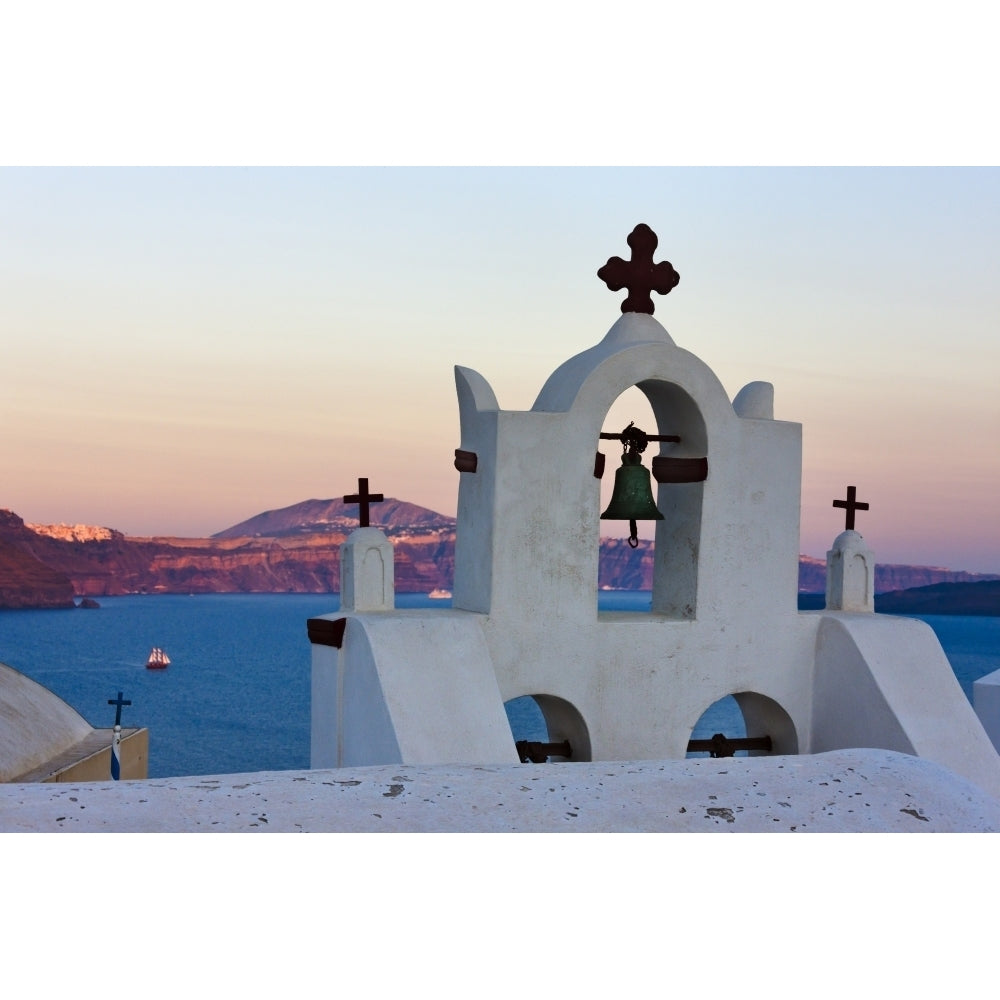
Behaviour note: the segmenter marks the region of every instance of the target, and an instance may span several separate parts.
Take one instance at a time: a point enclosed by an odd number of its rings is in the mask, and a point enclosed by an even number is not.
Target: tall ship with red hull
[[[146,669],[164,669],[169,666],[171,661],[162,648],[154,646],[152,649],[146,664]]]

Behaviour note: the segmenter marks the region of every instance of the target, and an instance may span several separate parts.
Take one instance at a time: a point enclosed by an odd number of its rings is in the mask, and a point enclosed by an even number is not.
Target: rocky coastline
[[[356,510],[337,500],[310,500],[276,511],[265,512],[209,538],[131,537],[113,529],[81,525],[32,525],[10,510],[0,510],[0,608],[65,608],[74,606],[74,598],[164,593],[334,593],[340,590],[339,548],[358,523]],[[455,520],[406,502],[390,498],[372,510],[372,524],[383,529],[394,547],[396,590],[401,593],[428,593],[436,589],[451,589],[454,570]],[[644,540],[633,550],[624,539],[602,539],[597,587],[615,590],[639,590],[652,588],[653,544]],[[935,567],[877,566],[876,589],[879,593],[916,587],[1000,580],[1000,576],[956,572]],[[822,593],[825,586],[825,561],[803,555],[800,560],[800,592]]]

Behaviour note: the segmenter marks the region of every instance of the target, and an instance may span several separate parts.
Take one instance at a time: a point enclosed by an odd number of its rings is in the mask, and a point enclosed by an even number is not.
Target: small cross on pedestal
[[[121,710],[123,706],[131,706],[131,700],[124,700],[120,690],[116,699],[109,699],[107,704],[116,706],[116,714],[111,747],[110,774],[112,780],[119,781],[121,774]]]
[[[833,507],[842,508],[846,509],[846,530],[855,530],[855,511],[860,510],[869,510],[869,504],[866,502],[858,502],[856,499],[856,487],[852,485],[847,487],[847,498],[844,500],[833,500]]]
[[[115,726],[119,727],[121,723],[121,710],[123,706],[131,706],[131,700],[123,700],[122,693],[123,692],[119,691],[116,699],[109,699],[107,704],[116,706]]]
[[[621,305],[622,313],[633,312],[653,314],[654,305],[650,296],[651,290],[666,295],[679,283],[679,275],[667,260],[654,265],[652,257],[658,243],[657,235],[645,224],[638,224],[626,240],[632,251],[631,261],[627,262],[618,256],[609,258],[606,264],[598,270],[597,274],[613,292],[627,287],[629,294]]]
[[[384,501],[383,493],[374,494],[368,493],[368,478],[358,478],[359,490],[357,494],[344,496],[343,503],[359,503],[359,519],[360,527],[370,527],[370,504]]]

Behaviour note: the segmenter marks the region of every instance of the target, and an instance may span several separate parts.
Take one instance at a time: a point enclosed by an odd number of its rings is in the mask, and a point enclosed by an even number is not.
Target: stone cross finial
[[[655,309],[649,292],[654,291],[665,295],[679,283],[679,275],[667,260],[654,264],[652,258],[658,243],[657,235],[645,224],[638,224],[626,240],[632,251],[631,261],[627,262],[619,257],[611,257],[596,273],[613,292],[627,287],[629,294],[621,305],[621,313],[634,312],[652,314]]]
[[[123,692],[119,691],[116,699],[109,699],[107,704],[116,706],[115,726],[118,727],[121,723],[121,710],[123,706],[131,706],[131,700],[123,700],[122,693]]]
[[[358,494],[346,495],[343,499],[343,503],[359,503],[359,522],[361,527],[370,527],[370,504],[384,501],[383,493],[374,494],[368,493],[368,478],[358,478],[359,490]]]
[[[856,501],[856,487],[852,485],[847,487],[847,498],[844,500],[833,500],[833,507],[842,508],[846,509],[846,522],[845,526],[846,530],[855,530],[855,511],[860,510],[868,510],[870,505],[866,502],[860,502]]]

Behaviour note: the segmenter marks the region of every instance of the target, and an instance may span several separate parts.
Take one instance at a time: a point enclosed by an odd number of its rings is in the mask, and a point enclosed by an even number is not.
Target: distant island
[[[312,500],[265,512],[206,538],[132,537],[110,528],[81,525],[28,525],[14,512],[0,509],[0,608],[74,607],[75,598],[160,593],[335,593],[340,590],[339,548],[358,523],[358,505],[345,505],[340,499]],[[453,589],[455,519],[402,500],[389,498],[371,509],[371,524],[383,530],[394,547],[396,590],[403,594]],[[1000,581],[1000,574],[974,574],[935,567],[883,565],[876,566],[876,610],[920,614],[1000,614],[1000,591],[989,583]],[[652,587],[653,545],[644,540],[633,550],[624,539],[601,539],[597,587],[609,590],[648,590]],[[825,584],[825,560],[801,555],[799,569],[800,605],[821,607]]]
[[[1000,617],[1000,580],[986,579],[975,582],[946,582],[875,594],[875,613],[909,615],[955,615]],[[822,610],[825,606],[825,593],[799,592],[798,604],[799,610]]]
[[[875,608],[877,612],[920,615],[929,614],[950,614],[1000,617],[1000,580],[985,580],[971,583],[941,583],[876,595]]]

